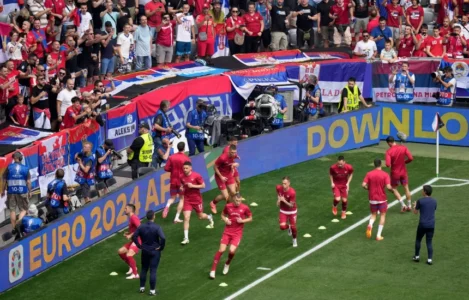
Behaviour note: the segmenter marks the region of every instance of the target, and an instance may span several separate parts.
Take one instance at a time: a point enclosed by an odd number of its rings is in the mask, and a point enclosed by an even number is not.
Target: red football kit
[[[385,213],[387,210],[387,198],[385,190],[386,186],[391,182],[389,175],[385,171],[376,169],[369,172],[365,175],[364,181],[368,186],[368,194],[371,212],[374,213],[378,212]]]
[[[427,45],[427,43],[429,40],[429,36],[427,35],[423,36],[422,34],[418,34],[416,37],[417,41],[419,41],[420,45],[418,49],[415,49],[414,53],[413,54],[414,57],[427,57],[427,55],[424,51]]]
[[[443,37],[437,37],[439,38],[431,37],[427,38],[426,46],[430,46],[430,51],[433,55],[437,57],[441,57],[443,55],[444,51]]]
[[[237,157],[230,157],[229,154],[223,154],[214,162],[217,167],[219,171],[222,176],[227,178],[226,182],[221,179],[216,173],[215,175],[215,179],[219,189],[222,190],[226,189],[226,185],[230,185],[235,184],[234,173],[231,165],[235,163],[234,159]]]
[[[189,188],[187,184],[191,183],[194,185],[199,185],[203,184],[203,177],[198,173],[193,171],[188,175],[182,174],[180,178],[180,183],[183,188],[184,192],[183,191],[184,200],[183,211],[190,211],[195,210],[198,214],[203,212],[202,198],[201,194],[200,189],[194,188]]]
[[[386,166],[391,168],[391,184],[394,188],[400,184],[404,185],[408,183],[408,177],[406,168],[406,164],[410,163],[413,159],[412,155],[406,146],[402,145],[395,145],[391,147],[386,151]]]
[[[338,164],[333,164],[330,168],[330,174],[332,177],[334,185],[333,192],[335,198],[341,197],[342,198],[347,198],[348,196],[347,184],[348,178],[352,173],[353,175],[353,167],[349,164],[344,164],[344,166],[339,168]]]
[[[181,194],[180,188],[181,184],[180,178],[183,174],[183,167],[184,163],[190,161],[190,158],[185,155],[184,152],[179,152],[174,154],[169,157],[165,166],[164,167],[165,172],[170,172],[170,197],[174,197]]]
[[[223,150],[222,154],[227,154],[228,156],[229,152],[230,145],[227,145]],[[234,178],[238,178],[239,177],[239,173],[236,167],[234,170],[233,176]],[[238,159],[239,159],[239,156],[234,157]]]
[[[415,45],[413,41],[412,35],[405,37],[400,41],[398,51],[398,57],[411,57],[414,49]]]
[[[246,25],[246,29],[252,33],[252,35],[248,34],[250,36],[258,36],[259,33],[261,29],[261,22],[264,18],[257,12],[256,12],[252,14],[248,13],[244,14],[243,18]]]
[[[231,225],[226,225],[221,240],[221,244],[230,245],[228,244],[238,247],[242,237],[244,227],[244,223],[238,223],[237,220],[238,218],[245,219],[253,216],[248,206],[242,203],[238,207],[233,203],[228,203],[225,207],[223,211],[223,215],[231,221]]]
[[[457,59],[455,58],[462,59],[463,57],[463,51],[465,46],[462,43],[463,36],[451,36],[448,38],[447,49],[447,57],[452,58]]]
[[[420,6],[416,7],[418,8],[410,7],[408,7],[406,11],[406,15],[409,16],[410,23],[413,28],[416,30],[424,16],[424,11],[422,7]]]
[[[136,214],[133,214],[129,219],[129,230],[128,232],[133,234],[141,224],[140,220]],[[131,241],[124,245],[125,248],[129,250],[130,249],[134,251],[136,253],[138,253],[139,250],[137,246]],[[139,237],[139,241],[141,244],[141,241]]]
[[[394,6],[393,4],[388,4],[387,3],[386,8],[388,14],[387,19],[387,26],[397,28],[399,28],[399,19],[402,15],[403,17],[403,12],[402,7],[398,5]]]
[[[22,105],[18,105],[18,104],[14,106],[10,113],[10,116],[13,116],[18,123],[22,126],[26,126],[28,125],[26,122],[27,118],[29,115],[29,110],[28,106],[23,104]]]
[[[345,3],[344,4],[343,6],[333,5],[330,10],[330,14],[333,15],[337,16],[335,23],[337,25],[346,25],[350,23],[349,20],[349,10]]]
[[[279,223],[286,223],[287,221],[292,225],[296,224],[297,212],[296,195],[296,191],[290,186],[286,192],[282,185],[277,185],[276,188],[277,195],[283,198],[288,202],[293,204],[292,208],[283,202],[280,202]]]
[[[60,130],[61,130],[74,127],[76,123],[76,121],[74,118],[74,116],[76,116],[80,114],[81,112],[81,106],[77,108],[76,109],[75,105],[71,105],[73,106],[68,107],[63,118],[63,120],[60,126]]]

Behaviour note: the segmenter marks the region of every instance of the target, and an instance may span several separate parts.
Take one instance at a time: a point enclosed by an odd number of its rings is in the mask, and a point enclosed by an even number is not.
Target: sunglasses
[[[103,87],[105,86],[103,85],[98,85],[98,87],[102,88]]]
[[[238,13],[240,11],[237,10],[233,10],[232,13]]]
[[[369,35],[363,35],[364,39],[365,38],[369,37]]]
[[[42,72],[46,71],[43,69],[38,69],[37,71]]]
[[[61,72],[58,74],[63,76],[67,74],[65,73],[61,73]]]

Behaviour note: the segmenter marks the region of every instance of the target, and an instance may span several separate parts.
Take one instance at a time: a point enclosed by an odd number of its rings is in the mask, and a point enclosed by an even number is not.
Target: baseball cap
[[[148,124],[149,123],[143,122],[145,123],[140,123],[139,129],[140,128],[144,128],[148,130],[150,130],[150,128]]]
[[[106,146],[112,149],[114,148],[114,145],[112,140],[108,139],[106,139],[104,143]]]
[[[207,9],[211,7],[210,6],[208,3],[204,3],[203,8],[203,9]]]
[[[35,204],[31,204],[29,207],[28,211],[28,215],[37,216],[38,214],[38,210],[36,205]]]

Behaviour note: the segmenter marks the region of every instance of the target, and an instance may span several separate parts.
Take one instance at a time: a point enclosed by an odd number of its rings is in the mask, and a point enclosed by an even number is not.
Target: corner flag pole
[[[441,118],[440,117],[439,113],[437,112],[432,123],[432,128],[435,133],[436,131],[436,176],[438,179],[439,175],[439,153],[440,135],[440,128],[444,127],[445,125]]]

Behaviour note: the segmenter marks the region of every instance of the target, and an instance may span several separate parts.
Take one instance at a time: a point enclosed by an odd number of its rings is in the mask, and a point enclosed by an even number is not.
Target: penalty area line
[[[233,294],[225,298],[225,300],[230,300],[234,299],[249,290],[270,278],[301,260],[305,258],[339,238],[344,235],[367,222],[370,216],[369,215],[349,227],[329,238],[307,251],[270,272],[239,290]],[[434,178],[416,188],[411,191],[411,195],[418,193],[422,189],[424,185],[430,185],[439,180],[439,178]],[[399,203],[399,200],[395,200],[388,205],[389,209]],[[406,199],[404,195],[401,199],[402,200]]]

